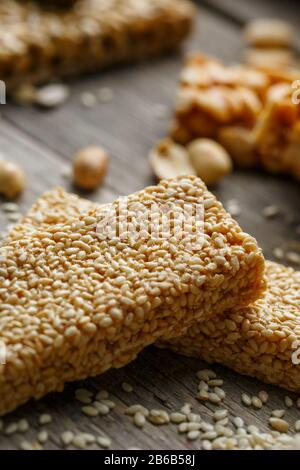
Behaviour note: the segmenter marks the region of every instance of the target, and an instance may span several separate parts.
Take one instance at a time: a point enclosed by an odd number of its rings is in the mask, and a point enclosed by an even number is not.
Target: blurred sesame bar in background
[[[266,269],[267,289],[263,296],[250,307],[242,309],[235,309],[228,313],[194,325],[189,330],[186,336],[170,341],[169,347],[177,352],[187,356],[198,357],[209,362],[216,362],[229,367],[240,373],[255,377],[265,382],[280,386],[295,392],[300,392],[300,272],[273,262],[266,261]]]
[[[191,31],[195,7],[187,0],[77,0],[74,5],[64,9],[46,8],[41,2],[9,0],[2,0],[0,4],[0,77],[6,84],[8,91],[26,84],[35,84],[55,78],[68,77],[97,70],[111,65],[137,61],[162,54],[177,48]]]
[[[270,172],[288,174],[300,181],[300,99],[294,100],[297,91],[294,87],[298,82],[298,96],[300,92],[299,71],[291,68],[255,67],[243,64],[226,66],[216,59],[198,53],[190,55],[187,59],[181,75],[177,99],[175,116],[171,129],[171,134],[174,140],[182,144],[186,144],[199,137],[208,137],[219,141],[228,151],[233,159],[238,165],[246,167],[260,166]]]

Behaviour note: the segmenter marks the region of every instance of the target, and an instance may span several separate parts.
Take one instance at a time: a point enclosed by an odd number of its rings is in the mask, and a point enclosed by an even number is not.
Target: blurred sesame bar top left
[[[137,61],[165,53],[178,47],[191,30],[194,14],[194,7],[189,0],[78,0],[72,5],[63,9],[54,5],[49,9],[49,2],[10,0],[0,0],[0,79],[5,81],[8,90],[27,84],[36,84],[54,78],[67,77],[97,70],[110,65]]]
[[[0,369],[0,416],[33,398],[37,399],[50,392],[63,390],[65,383],[100,374],[111,368],[118,368],[134,360],[139,352],[151,343],[184,334],[193,323],[236,306],[244,306],[259,298],[265,286],[263,280],[265,268],[264,258],[254,239],[242,230],[197,177],[181,177],[173,180],[164,180],[157,186],[149,187],[126,198],[128,222],[142,228],[139,236],[126,239],[129,229],[121,230],[120,223],[124,222],[118,200],[109,205],[99,206],[82,200],[59,189],[43,196],[23,220],[24,228],[15,229],[0,249],[0,340],[5,353]],[[177,213],[188,205],[198,205],[200,200],[204,209],[204,224],[201,230],[193,219],[185,226],[182,239],[177,237],[175,227],[170,223],[170,236],[154,237],[148,224],[137,223],[140,214],[161,212],[155,208],[171,204],[171,213]],[[115,221],[119,228],[116,235],[102,237],[99,228],[105,220],[108,209],[115,213]],[[190,245],[195,230],[202,240],[202,247],[200,251]]]

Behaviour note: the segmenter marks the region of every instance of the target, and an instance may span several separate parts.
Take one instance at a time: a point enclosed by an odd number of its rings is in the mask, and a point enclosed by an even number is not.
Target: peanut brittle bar
[[[163,338],[167,339],[183,333],[195,321],[229,309],[236,305],[247,305],[259,297],[264,287],[264,258],[254,239],[242,231],[238,225],[197,177],[181,177],[174,180],[162,181],[158,186],[150,187],[125,199],[127,206],[127,220],[132,223],[154,205],[171,205],[173,215],[186,206],[202,203],[204,210],[203,238],[200,251],[185,241],[198,236],[198,223],[185,225],[180,240],[171,222],[171,237],[158,237],[149,232],[147,221],[143,224],[142,237],[123,239],[122,232],[111,237],[102,237],[98,231],[109,210],[116,214],[117,225],[124,222],[118,201],[110,205],[100,206],[83,201],[58,189],[45,195],[14,230],[1,248],[0,283],[1,312],[0,317],[0,338],[6,349],[6,363],[0,366],[0,414],[6,413],[32,398],[38,398],[52,391],[62,391],[66,382],[97,375],[112,367],[120,367],[133,360],[144,347]]]
[[[178,47],[191,30],[194,8],[188,0],[77,0],[74,5],[64,9],[53,7],[50,11],[42,2],[10,0],[2,0],[0,6],[0,76],[9,90],[28,83],[33,84],[60,77],[67,77],[97,70],[110,65],[134,61],[158,55]]]
[[[266,267],[267,289],[263,296],[249,307],[241,309],[235,309],[222,315],[194,325],[189,330],[187,335],[170,341],[169,346],[172,350],[188,356],[198,357],[209,362],[216,362],[227,366],[243,374],[255,377],[265,382],[280,386],[292,391],[300,392],[300,272],[272,262],[266,261]]]
[[[175,117],[170,134],[177,142],[185,144],[199,137],[208,137],[219,141],[229,152],[236,163],[242,166],[259,166],[270,172],[288,174],[300,180],[300,102],[295,100],[297,91],[293,88],[299,75],[294,70],[287,70],[281,71],[264,67],[258,68],[242,65],[226,66],[215,59],[198,54],[194,54],[188,58],[181,76],[178,92]]]

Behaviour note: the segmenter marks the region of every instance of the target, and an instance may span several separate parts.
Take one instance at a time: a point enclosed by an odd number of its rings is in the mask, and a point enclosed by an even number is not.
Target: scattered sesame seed
[[[6,435],[11,435],[18,431],[18,424],[14,422],[11,423],[5,428],[4,433]]]
[[[169,423],[170,422],[170,418],[167,412],[163,410],[152,409],[150,412],[148,417],[147,418],[150,423],[157,425],[164,425]]]
[[[291,408],[293,405],[294,404],[292,399],[288,396],[285,396],[284,400],[286,407]]]
[[[260,398],[259,398],[255,396],[251,399],[253,407],[258,408],[256,409],[261,409],[263,405],[263,404]]]
[[[87,447],[87,443],[85,439],[84,435],[80,434],[76,435],[75,435],[72,440],[72,445],[78,449],[82,449],[83,450]]]
[[[267,392],[263,390],[259,392],[258,395],[259,399],[263,402],[261,403],[266,403],[268,400],[269,396]]]
[[[209,396],[209,401],[214,404],[219,404],[221,402],[221,398],[215,393],[210,393]]]
[[[278,247],[274,249],[273,252],[274,257],[278,260],[283,260],[284,258],[284,250],[282,248]]]
[[[194,413],[190,413],[187,415],[187,419],[190,423],[191,422],[199,423],[201,421],[201,417],[200,414]]]
[[[279,213],[279,211],[278,207],[274,205],[270,205],[270,206],[265,207],[262,212],[262,213],[265,218],[272,218],[276,217]]]
[[[89,404],[92,402],[92,398],[93,394],[92,392],[86,389],[77,389],[75,392],[75,396],[76,400],[84,404]]]
[[[126,382],[123,382],[122,385],[123,392],[124,391],[126,392],[129,393],[133,392],[133,389],[132,385]]]
[[[291,263],[296,265],[300,265],[300,255],[297,253],[293,251],[290,251],[286,253],[285,257],[287,261]]]
[[[224,400],[226,396],[226,394],[224,390],[222,388],[218,387],[214,387],[214,393],[216,393],[222,401],[223,400]]]
[[[146,418],[145,415],[140,412],[137,412],[134,416],[134,424],[139,428],[143,428],[146,422]]]
[[[207,391],[209,390],[209,386],[207,382],[205,382],[202,380],[201,380],[198,385],[198,390],[200,391],[204,390]]]
[[[177,428],[178,433],[184,433],[188,432],[188,423],[184,422],[183,422],[179,424]]]
[[[52,418],[50,414],[45,414],[47,413],[43,414],[39,417],[39,423],[40,425],[44,425],[48,424],[52,422]]]
[[[111,445],[111,439],[107,437],[102,436],[98,436],[96,440],[97,442],[101,447],[106,449],[110,447]]]
[[[271,427],[277,431],[282,432],[286,432],[289,430],[289,426],[288,422],[282,419],[274,417],[272,417],[269,419],[269,423]]]
[[[147,417],[149,414],[149,413],[148,409],[143,406],[139,404],[134,404],[136,405],[132,405],[125,410],[125,414],[130,416],[134,416],[135,414],[139,412],[143,414],[143,415]]]
[[[185,422],[187,418],[187,416],[185,414],[177,412],[175,412],[170,414],[170,421],[175,424],[179,424]]]
[[[73,432],[69,431],[66,431],[62,433],[60,437],[61,437],[61,440],[64,445],[67,446],[73,441],[74,436]]]
[[[95,417],[99,415],[99,409],[93,406],[87,406],[89,405],[82,407],[81,410],[84,414],[90,417]],[[109,410],[107,406],[108,412]],[[99,402],[94,402],[97,403]]]
[[[25,440],[20,442],[19,446],[21,450],[30,451],[34,450],[34,448],[33,444]]]
[[[181,413],[185,415],[189,415],[190,414],[192,409],[192,405],[189,403],[185,403],[180,410]]]
[[[44,430],[44,431],[39,432],[37,436],[37,440],[42,444],[46,443],[48,439],[49,436],[47,431]]]
[[[211,424],[207,422],[202,422],[200,423],[201,425],[201,430],[204,432],[209,432],[214,430],[214,426]]]
[[[93,444],[96,440],[95,436],[93,434],[89,433],[81,433],[82,436],[85,440],[87,444]]]
[[[99,401],[104,400],[105,400],[109,398],[109,392],[105,390],[99,390],[101,391],[97,392],[95,399]]]
[[[223,385],[223,380],[221,379],[212,379],[208,381],[208,385],[211,386],[215,387],[219,387]]]
[[[296,431],[299,432],[300,432],[300,420],[298,420],[296,421],[294,426]]]
[[[22,433],[27,432],[29,428],[29,425],[27,420],[25,419],[21,419],[18,423],[18,431]]]
[[[105,87],[101,87],[98,91],[97,95],[100,102],[103,103],[107,103],[113,100],[114,98],[114,92],[111,88]]]
[[[11,213],[8,213],[7,216],[7,220],[10,222],[17,222],[21,219],[22,215],[22,214],[15,212]]]
[[[194,441],[194,440],[198,439],[200,435],[200,431],[199,430],[195,430],[193,431],[189,431],[187,435],[188,440]]]
[[[203,380],[203,381],[207,382],[211,379],[215,379],[216,377],[216,375],[214,371],[209,369],[204,369],[197,372],[196,375],[199,380]]]
[[[252,402],[251,397],[245,393],[243,393],[241,397],[242,403],[246,406],[250,406]]]
[[[202,441],[201,445],[203,450],[207,450],[208,451],[212,450],[212,445],[210,441],[208,440],[202,440]]]
[[[215,421],[219,421],[222,420],[227,417],[228,413],[228,410],[224,409],[220,409],[222,410],[218,410],[214,412],[213,418]]]
[[[82,105],[83,106],[87,108],[91,108],[95,107],[97,103],[97,99],[95,95],[93,93],[89,92],[82,92],[80,96],[80,101]]]
[[[254,433],[258,433],[259,432],[259,428],[258,430],[257,426],[253,425],[249,425],[247,428],[248,432],[252,434]]]
[[[92,411],[93,414],[94,412],[94,416],[96,416],[100,414],[102,416],[108,415],[110,413],[110,409],[106,404],[101,401],[102,402],[95,401],[94,403],[93,401],[93,405],[94,406],[90,407],[97,411]]]
[[[239,204],[238,200],[234,199],[230,199],[225,203],[225,207],[232,217],[238,217],[241,213],[241,208]]]
[[[284,416],[285,412],[285,410],[281,410],[277,409],[279,410],[273,410],[271,413],[272,416],[278,418],[282,418]]]
[[[103,399],[99,401],[104,405],[105,405],[110,409],[114,409],[116,407],[116,403],[111,400],[107,399]]]
[[[207,431],[209,432],[204,432],[201,437],[202,437],[203,440],[207,440],[211,441],[217,438],[218,435],[217,434],[215,431]]]
[[[2,211],[7,213],[12,212],[19,212],[19,205],[15,203],[3,203],[1,207]]]
[[[209,400],[209,394],[210,396],[209,392],[203,389],[197,394],[196,398],[201,401],[205,401]]]

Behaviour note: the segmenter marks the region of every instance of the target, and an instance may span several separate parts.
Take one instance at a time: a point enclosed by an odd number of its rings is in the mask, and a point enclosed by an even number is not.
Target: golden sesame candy
[[[264,295],[250,307],[242,309],[235,309],[218,317],[217,321],[212,319],[202,322],[191,327],[185,337],[171,340],[168,345],[172,349],[185,355],[199,357],[210,362],[219,362],[241,373],[256,377],[265,382],[279,385],[291,391],[300,391],[299,345],[300,339],[300,272],[273,262],[267,262],[266,276],[268,288]],[[261,404],[268,398],[265,393],[254,399],[259,408]],[[243,393],[242,400],[246,406],[251,406],[251,398]],[[233,323],[238,333],[236,337],[232,337],[232,329],[227,320]],[[287,407],[293,406],[293,401],[287,396],[285,402]]]
[[[3,247],[7,254],[0,273],[0,292],[5,321],[5,325],[0,324],[0,339],[6,343],[9,360],[1,370],[0,381],[0,415],[33,397],[38,398],[51,391],[62,390],[65,381],[77,380],[98,374],[112,367],[120,367],[134,359],[140,350],[163,336],[175,337],[195,320],[221,312],[237,304],[245,305],[259,296],[263,288],[262,277],[264,269],[264,261],[254,239],[243,232],[197,177],[180,177],[146,189],[127,198],[128,209],[132,219],[137,216],[135,205],[140,204],[144,206],[172,204],[173,209],[180,210],[187,204],[198,204],[209,199],[210,203],[206,208],[202,250],[194,252],[186,251],[184,243],[190,232],[186,229],[182,243],[173,236],[167,239],[153,239],[148,232],[148,238],[123,242],[114,238],[99,239],[95,229],[105,211],[115,209],[117,202],[101,207],[67,194],[58,189],[41,198],[23,220],[11,233]],[[32,360],[24,362],[22,349],[15,350],[12,336],[15,330],[19,331],[20,323],[26,334],[26,348],[30,348]],[[28,258],[21,271],[18,266],[20,247]],[[22,385],[20,394],[8,392],[13,389],[16,378]],[[226,256],[226,262],[223,266],[212,261],[219,256]],[[45,353],[48,367],[39,368]],[[121,347],[114,349],[112,345],[121,341]],[[38,374],[38,384],[33,380],[27,380]],[[132,339],[138,337],[137,344],[132,344]],[[209,374],[208,380],[216,378]],[[36,343],[36,335],[41,339]]]

